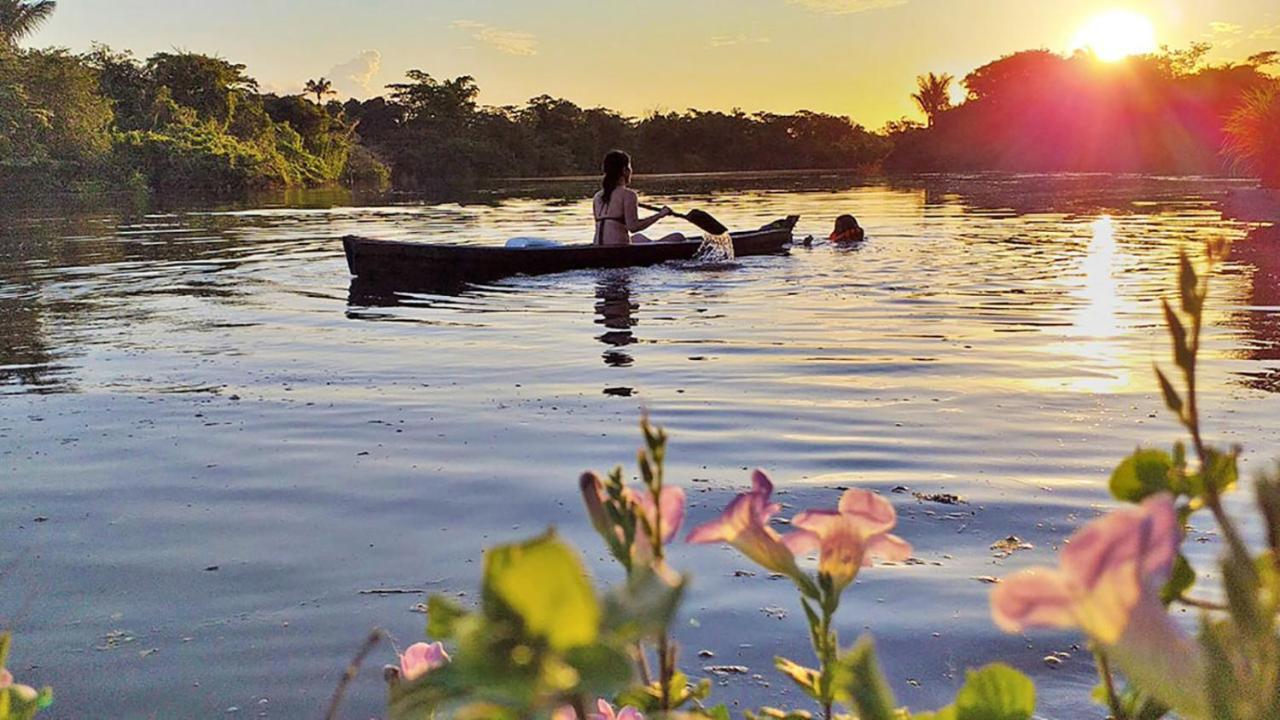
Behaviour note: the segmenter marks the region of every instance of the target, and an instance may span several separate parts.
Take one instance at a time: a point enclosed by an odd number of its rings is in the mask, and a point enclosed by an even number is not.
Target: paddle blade
[[[695,209],[688,212],[685,217],[688,221],[707,233],[713,235],[721,235],[728,232],[728,228],[706,212],[698,209]]]

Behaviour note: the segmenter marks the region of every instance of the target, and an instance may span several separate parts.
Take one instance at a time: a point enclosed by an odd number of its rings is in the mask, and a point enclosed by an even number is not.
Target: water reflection
[[[603,325],[606,331],[595,339],[609,347],[602,355],[605,364],[612,367],[627,367],[633,364],[634,358],[622,349],[637,342],[632,329],[639,321],[633,316],[640,306],[632,301],[631,293],[632,271],[628,270],[603,271],[596,283],[595,294],[597,301],[595,305],[596,324]]]
[[[1280,227],[1254,229],[1246,239],[1236,242],[1232,248],[1231,259],[1253,267],[1247,306],[1234,314],[1228,322],[1244,331],[1247,336],[1241,350],[1243,357],[1262,365],[1239,373],[1243,383],[1250,388],[1268,392],[1280,392]]]
[[[1064,276],[1073,309],[1070,315],[1071,324],[1061,330],[1062,340],[1050,347],[1053,352],[1066,356],[1066,362],[1079,370],[1067,377],[1055,377],[1046,379],[1062,390],[1096,393],[1113,393],[1127,389],[1135,380],[1132,372],[1135,362],[1129,357],[1124,340],[1129,328],[1122,324],[1121,317],[1133,317],[1138,310],[1118,281],[1119,271],[1128,264],[1118,249],[1116,220],[1109,215],[1103,215],[1090,223],[1088,244],[1078,262],[1077,272]]]

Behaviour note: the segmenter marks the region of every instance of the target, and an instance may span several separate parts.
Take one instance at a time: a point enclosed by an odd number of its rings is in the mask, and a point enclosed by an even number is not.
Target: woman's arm
[[[624,216],[627,228],[630,233],[637,233],[642,232],[671,213],[670,209],[666,207],[652,216],[642,219],[638,215],[638,198],[634,191],[626,190],[623,201],[624,209]]]

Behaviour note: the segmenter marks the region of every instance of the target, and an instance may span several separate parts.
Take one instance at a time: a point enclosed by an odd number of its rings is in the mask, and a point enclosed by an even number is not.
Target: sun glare
[[[1130,10],[1116,9],[1099,14],[1088,21],[1075,36],[1071,50],[1091,50],[1101,61],[1114,62],[1132,55],[1150,53],[1157,49],[1155,30],[1150,20],[1142,14]]]

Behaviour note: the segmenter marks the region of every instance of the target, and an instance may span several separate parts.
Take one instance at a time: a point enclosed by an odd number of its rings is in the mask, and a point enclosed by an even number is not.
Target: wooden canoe
[[[364,283],[435,286],[446,283],[489,281],[519,274],[534,275],[581,269],[653,265],[669,261],[692,259],[700,244],[700,239],[674,243],[656,243],[611,247],[588,245],[517,248],[438,244],[377,240],[347,235],[342,240],[350,273]],[[736,256],[786,254],[799,216],[791,216],[755,230],[731,233]]]

